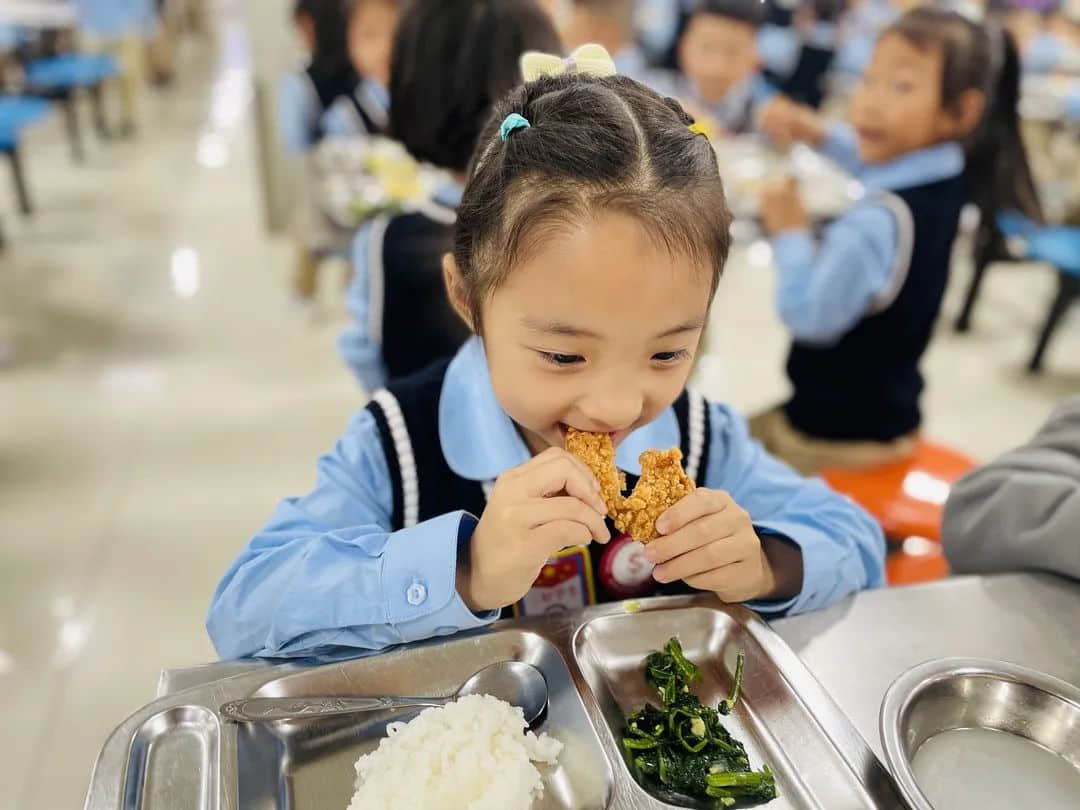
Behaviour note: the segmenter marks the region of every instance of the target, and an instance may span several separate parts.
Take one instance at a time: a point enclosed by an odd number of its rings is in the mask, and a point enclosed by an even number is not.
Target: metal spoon
[[[466,695],[483,694],[494,696],[522,709],[527,724],[531,727],[539,720],[547,708],[548,698],[548,686],[542,672],[533,665],[516,661],[503,661],[484,668],[467,680],[455,694],[443,698],[421,697],[255,697],[227,702],[219,708],[220,716],[228,722],[268,722],[338,715],[356,712],[377,711],[413,707],[436,707],[444,705]]]

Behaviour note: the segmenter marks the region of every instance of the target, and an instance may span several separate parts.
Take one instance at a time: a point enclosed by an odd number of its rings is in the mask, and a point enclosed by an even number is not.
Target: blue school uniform
[[[339,338],[338,345],[342,358],[368,392],[381,388],[388,380],[403,377],[425,368],[438,358],[452,356],[468,336],[468,330],[447,301],[442,272],[442,257],[452,246],[453,228],[463,189],[450,181],[436,190],[431,201],[414,213],[378,217],[359,230],[353,244],[353,274],[345,300],[352,322]]]
[[[866,190],[866,197],[827,227],[819,244],[805,231],[784,232],[771,240],[780,277],[777,296],[780,315],[795,338],[786,368],[795,390],[785,409],[792,426],[809,435],[822,439],[888,441],[915,431],[921,422],[918,400],[924,383],[917,366],[929,342],[947,282],[953,242],[967,194],[962,146],[951,142],[908,153],[885,165],[861,166],[856,155],[854,136],[848,128],[832,126],[822,151],[856,173]]]
[[[796,31],[792,28],[769,25],[762,26],[758,33],[757,46],[767,80],[787,97],[816,108],[822,103],[826,89],[824,80],[834,60],[837,42],[837,27],[834,23],[818,21],[804,31]]]
[[[710,117],[721,124],[729,133],[738,134],[749,132],[754,128],[757,109],[776,94],[776,88],[761,75],[756,73],[749,76],[730,89],[723,99],[715,103],[709,103],[704,101],[692,83],[685,81],[677,96],[685,99],[704,111]]]
[[[354,137],[385,132],[388,124],[389,94],[381,85],[371,79],[363,79],[357,84],[345,76],[332,83],[317,82],[309,70],[303,70],[283,75],[279,89],[279,136],[283,146],[290,154],[305,154],[325,136]]]
[[[376,651],[389,646],[485,626],[500,616],[499,610],[475,615],[455,591],[458,548],[468,542],[496,477],[530,459],[530,451],[495,397],[481,340],[474,337],[451,360],[382,390],[353,419],[341,440],[320,460],[317,487],[305,497],[287,499],[231,566],[214,594],[207,619],[209,633],[221,657],[313,657],[323,659]],[[616,454],[619,467],[639,474],[638,455],[648,448],[684,447],[687,472],[704,486],[727,490],[750,514],[759,533],[779,536],[802,548],[804,572],[802,592],[790,600],[751,605],[771,616],[823,608],[854,591],[883,584],[884,541],[878,526],[863,511],[816,480],[803,479],[750,440],[744,421],[728,408],[686,392],[677,403],[623,441]],[[638,545],[623,538],[593,549],[576,549],[553,559],[520,608],[526,615],[599,599],[652,594],[658,589]]]

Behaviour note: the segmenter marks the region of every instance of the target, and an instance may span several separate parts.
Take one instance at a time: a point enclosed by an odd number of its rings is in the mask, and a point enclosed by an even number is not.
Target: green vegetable
[[[766,803],[777,797],[774,775],[766,765],[758,772],[752,771],[744,746],[727,731],[720,718],[734,710],[741,692],[745,656],[739,652],[731,695],[714,709],[702,704],[689,687],[703,681],[700,668],[686,658],[677,638],[671,638],[660,652],[651,653],[644,661],[646,682],[657,689],[661,703],[660,708],[648,703],[628,717],[622,742],[640,782],[662,793],[715,801],[717,808]]]

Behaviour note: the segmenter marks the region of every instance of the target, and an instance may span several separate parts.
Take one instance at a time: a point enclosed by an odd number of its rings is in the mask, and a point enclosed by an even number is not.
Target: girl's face
[[[377,81],[384,87],[389,87],[392,44],[399,15],[398,5],[391,0],[362,0],[350,16],[348,27],[348,44],[350,57],[354,67],[359,75]]]
[[[551,235],[542,249],[515,269],[483,306],[483,333],[493,387],[500,404],[517,425],[534,454],[550,446],[562,446],[566,427],[611,434],[616,445],[635,429],[650,422],[673,403],[686,384],[708,314],[711,284],[711,268],[694,266],[689,259],[674,256],[654,242],[636,219],[620,213],[602,212],[585,224]]]
[[[962,136],[960,116],[942,106],[941,92],[943,57],[940,47],[920,49],[899,34],[886,34],[876,45],[871,61],[852,95],[850,117],[857,134],[859,155],[864,162],[871,164],[885,163],[907,153]]]

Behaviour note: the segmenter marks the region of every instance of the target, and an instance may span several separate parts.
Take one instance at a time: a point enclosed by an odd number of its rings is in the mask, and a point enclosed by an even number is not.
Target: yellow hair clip
[[[709,133],[708,128],[705,123],[696,121],[687,127],[691,133],[709,138]]]
[[[616,75],[617,71],[614,62],[606,49],[596,44],[586,44],[578,48],[569,56],[565,58],[537,51],[529,51],[523,54],[520,59],[521,72],[526,82],[534,81],[544,75],[581,74],[602,77]]]

